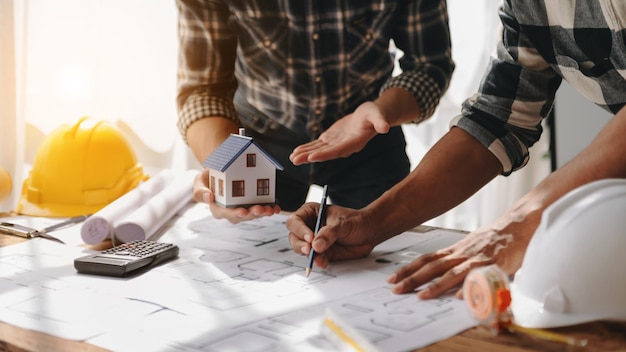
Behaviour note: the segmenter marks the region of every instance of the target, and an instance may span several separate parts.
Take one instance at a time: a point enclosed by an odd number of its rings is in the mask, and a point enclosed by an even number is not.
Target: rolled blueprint
[[[164,169],[155,176],[140,184],[137,187],[126,193],[91,216],[84,222],[81,228],[81,237],[86,244],[93,245],[112,237],[114,230],[116,224],[148,201],[166,187],[174,178],[174,173],[170,170]]]
[[[197,170],[190,170],[178,176],[165,188],[115,226],[115,242],[126,243],[135,240],[143,240],[150,239],[167,221],[192,200],[193,186],[194,178],[200,172]]]

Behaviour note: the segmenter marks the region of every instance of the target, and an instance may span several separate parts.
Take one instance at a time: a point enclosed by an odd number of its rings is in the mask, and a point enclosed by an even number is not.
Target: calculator
[[[145,240],[138,240],[136,241],[128,242],[100,252],[75,259],[74,266],[79,273],[119,277],[124,277],[133,275],[144,272],[153,267],[177,257],[180,249],[175,244]]]

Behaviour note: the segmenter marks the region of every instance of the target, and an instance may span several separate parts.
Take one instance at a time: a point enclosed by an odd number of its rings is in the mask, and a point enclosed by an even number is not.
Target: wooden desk
[[[626,351],[626,323],[608,322],[595,322],[550,330],[580,338],[588,339],[588,346],[584,349],[568,349],[564,344],[540,340],[527,335],[506,333],[495,336],[489,331],[481,327],[473,328],[453,337],[421,349],[419,351],[452,351],[456,352],[467,351],[510,351],[514,352],[533,351]],[[62,352],[71,351],[100,352],[106,350],[84,342],[68,340],[42,333],[24,329],[0,322],[0,352],[20,352],[29,351]],[[18,243],[25,240],[19,237],[0,235],[0,247]]]

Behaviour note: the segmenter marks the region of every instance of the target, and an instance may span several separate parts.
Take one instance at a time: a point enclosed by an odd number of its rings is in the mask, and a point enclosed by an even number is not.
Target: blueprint
[[[369,257],[359,260],[333,263],[326,271],[315,267],[309,278],[305,276],[306,258],[293,252],[288,242],[284,214],[235,225],[212,218],[205,204],[190,204],[169,221],[161,232],[160,241],[176,243],[180,248],[179,258],[135,277],[127,278],[102,277],[78,274],[73,267],[73,259],[91,253],[86,248],[37,239],[0,249],[0,321],[74,340],[82,340],[110,350],[124,351],[327,351],[338,348],[320,332],[325,309],[329,309],[341,316],[381,351],[402,351],[422,347],[461,332],[476,325],[462,301],[450,296],[434,300],[421,301],[414,294],[394,295],[385,280],[391,272],[422,254],[457,241],[463,233],[427,227],[397,236],[378,246]]]

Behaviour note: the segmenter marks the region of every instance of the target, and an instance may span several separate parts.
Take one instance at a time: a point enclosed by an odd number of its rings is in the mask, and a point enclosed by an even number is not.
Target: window
[[[241,180],[236,180],[238,181],[232,181],[232,196],[235,197],[241,197],[245,196],[245,181]]]
[[[223,179],[219,179],[219,194],[220,196],[224,196],[224,183]]]
[[[256,167],[256,154],[247,154],[247,159],[246,157],[247,163],[247,167]]]
[[[270,184],[269,179],[258,179],[257,182],[257,195],[260,196],[269,195],[270,189]]]
[[[212,176],[210,178],[210,189],[214,194],[215,192],[215,178],[216,177]]]

